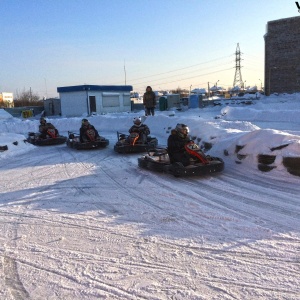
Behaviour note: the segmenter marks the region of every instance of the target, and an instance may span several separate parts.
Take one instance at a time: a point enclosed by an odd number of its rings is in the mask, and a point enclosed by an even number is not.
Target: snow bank
[[[0,120],[8,119],[13,118],[13,116],[3,109],[0,109]]]
[[[26,142],[25,141],[26,137],[24,135],[13,133],[0,133],[0,158],[3,159],[10,157],[16,156],[29,151],[35,148],[34,146]]]

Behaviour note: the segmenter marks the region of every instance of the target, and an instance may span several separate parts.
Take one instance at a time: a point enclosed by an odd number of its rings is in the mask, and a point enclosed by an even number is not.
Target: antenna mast
[[[236,60],[235,73],[233,85],[233,88],[238,85],[242,87],[244,86],[244,84],[242,80],[241,69],[241,54],[239,46],[239,42],[237,45],[236,51],[235,53],[236,57],[235,62]]]

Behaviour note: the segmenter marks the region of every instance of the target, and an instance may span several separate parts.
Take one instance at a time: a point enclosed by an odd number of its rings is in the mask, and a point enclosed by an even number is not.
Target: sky
[[[221,105],[202,108],[160,111],[144,120],[160,145],[165,145],[171,129],[178,123],[186,123],[199,146],[209,141],[213,146],[206,154],[224,159],[224,171],[205,176],[179,177],[164,173],[158,173],[138,167],[138,158],[147,153],[123,155],[116,153],[113,148],[117,140],[117,131],[127,133],[135,116],[143,116],[143,111],[101,114],[88,117],[89,121],[111,143],[104,149],[82,151],[68,148],[66,144],[40,147],[24,142],[28,132],[37,132],[39,123],[39,116],[27,119],[10,117],[4,110],[0,110],[0,146],[7,145],[7,151],[0,151],[0,259],[0,299],[96,300],[101,299],[124,300],[140,299],[155,300],[177,300],[238,299],[257,300],[282,299],[291,300],[300,299],[299,243],[300,239],[300,196],[299,176],[291,175],[283,161],[284,157],[294,157],[299,170],[300,144],[300,94],[262,96],[250,105],[243,104],[240,100],[220,101]],[[46,118],[54,124],[62,135],[67,135],[67,130],[78,132],[82,119],[60,117]],[[258,170],[258,153],[275,157],[268,172]]]
[[[132,85],[134,91],[143,92],[148,84],[155,90],[206,88],[216,84],[226,89],[233,86],[235,72],[235,53],[238,43],[241,51],[241,74],[246,86],[264,86],[264,38],[267,22],[279,19],[300,16],[294,0],[260,1],[220,1],[184,0],[146,1],[94,0],[58,1],[0,0],[0,30],[1,50],[0,91],[17,94],[30,89],[41,97],[58,97],[57,87],[86,84],[107,85]]]

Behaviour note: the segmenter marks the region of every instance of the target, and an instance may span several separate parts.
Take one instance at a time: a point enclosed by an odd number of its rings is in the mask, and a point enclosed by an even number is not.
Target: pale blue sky
[[[218,85],[226,88],[233,85],[235,69],[235,51],[238,42],[242,53],[242,79],[250,86],[264,81],[264,37],[267,22],[279,19],[300,16],[295,1],[287,0],[242,0],[152,0],[7,0],[0,0],[0,55],[1,59],[0,78],[0,91],[17,93],[30,88],[41,96],[57,97],[56,87],[84,84],[108,85],[125,84],[124,60],[126,72],[126,83],[133,86],[134,90],[143,92],[148,84],[155,90],[160,89],[207,87],[207,81],[212,85],[219,80]]]

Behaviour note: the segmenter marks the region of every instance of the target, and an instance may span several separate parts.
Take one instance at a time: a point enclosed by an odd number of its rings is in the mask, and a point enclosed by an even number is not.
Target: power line
[[[164,78],[168,78],[172,77],[181,76],[188,74],[197,72],[206,70],[207,69],[202,70],[204,69],[196,69],[198,70],[191,71],[188,73],[178,74],[162,78],[154,80],[152,80],[152,82],[159,81],[163,80]],[[132,84],[136,85],[140,85],[148,82],[149,81],[145,81],[143,82],[132,82]],[[232,63],[233,62],[229,62],[221,65],[217,65],[220,66],[227,65]],[[197,75],[199,76],[195,76],[198,77],[203,75]],[[211,67],[210,69],[212,69]]]
[[[156,77],[161,75],[168,74],[170,73],[179,71],[201,65],[210,63],[216,61],[221,60],[225,58],[232,57],[232,55],[228,55],[223,57],[222,57],[207,61],[185,67],[168,71],[160,73],[150,75],[142,77],[131,79],[129,80],[132,82],[136,81],[134,80],[139,80],[152,77]],[[120,82],[116,83],[114,84],[120,84],[118,83]],[[179,74],[178,76],[180,76]]]
[[[158,82],[160,83],[156,85],[168,84],[171,83],[178,82],[186,80],[200,77],[209,75],[225,71],[232,70],[232,66],[231,68],[224,69],[216,71],[203,74],[191,77],[184,78],[172,81],[166,82]],[[136,89],[138,89],[137,87]]]
[[[244,67],[244,69],[249,70],[260,72],[263,72],[263,67],[260,69],[255,69],[247,67]]]

